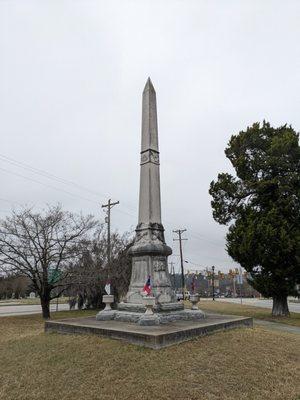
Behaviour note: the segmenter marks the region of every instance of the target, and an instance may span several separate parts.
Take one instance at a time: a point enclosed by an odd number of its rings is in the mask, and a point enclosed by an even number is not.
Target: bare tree
[[[112,285],[113,290],[115,297],[115,301],[119,301],[124,298],[128,290],[129,286],[132,268],[132,260],[128,253],[129,248],[131,247],[133,243],[132,240],[127,233],[122,236],[115,238],[115,249],[114,256],[112,259],[111,264],[107,266],[107,275]]]
[[[79,309],[84,303],[86,307],[96,308],[100,308],[102,304],[102,296],[104,293],[104,287],[106,282],[110,280],[116,301],[127,292],[131,273],[131,260],[127,254],[127,250],[131,244],[128,232],[122,235],[116,232],[111,235],[111,260],[109,265],[107,261],[107,236],[103,226],[100,226],[95,233],[93,240],[84,246],[85,250],[76,264],[70,266],[69,274],[70,286],[68,293],[77,299]]]
[[[89,239],[89,234],[96,224],[92,216],[76,215],[62,210],[61,206],[49,207],[41,213],[34,212],[30,207],[19,212],[14,211],[10,217],[0,221],[0,265],[3,270],[21,274],[26,276],[31,280],[33,288],[39,295],[41,302],[43,317],[50,318],[50,301],[60,296],[66,288],[69,272],[69,265],[76,262],[80,259],[84,245]]]

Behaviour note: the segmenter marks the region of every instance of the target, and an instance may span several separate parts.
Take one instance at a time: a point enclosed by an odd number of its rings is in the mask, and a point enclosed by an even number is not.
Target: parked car
[[[183,297],[182,292],[176,292],[176,297],[177,301],[183,300]],[[190,293],[189,291],[185,291],[185,299],[187,299],[187,301],[190,297]]]
[[[177,292],[179,293],[176,293],[176,297],[177,301],[183,300],[183,296],[181,292]]]

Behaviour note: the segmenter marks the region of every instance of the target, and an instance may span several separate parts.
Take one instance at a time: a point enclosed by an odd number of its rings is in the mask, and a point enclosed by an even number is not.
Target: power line
[[[77,197],[82,199],[93,203],[98,204],[95,200],[92,200],[77,194],[72,193],[63,189],[47,184],[44,183],[34,179],[12,171],[0,167],[0,171],[1,170],[5,172],[22,178],[44,186],[55,190],[63,192],[74,197]]]
[[[15,204],[22,205],[20,203],[13,201],[8,200],[3,198],[0,198],[0,201],[6,202],[11,204]]]
[[[212,256],[213,255],[209,255],[209,258],[219,262],[222,263],[226,263],[229,264],[227,263],[232,261],[228,260],[230,261],[225,261],[224,259]],[[189,253],[190,255],[195,257],[199,257],[199,255],[195,253]]]
[[[48,179],[54,180],[60,183],[71,186],[84,191],[92,194],[96,196],[99,196],[107,198],[107,195],[104,194],[81,185],[75,182],[56,175],[42,169],[34,167],[30,165],[12,158],[0,153],[0,160],[28,171],[39,175],[44,177]],[[200,234],[195,231],[190,230],[190,234],[196,238],[196,239],[205,241],[214,245],[218,246],[221,244],[208,240]],[[123,202],[128,210],[132,211],[136,211],[135,207],[132,206]],[[129,213],[122,210],[116,210],[119,212],[125,213],[130,216],[134,216]],[[173,225],[173,222],[165,221],[170,224]],[[76,193],[71,195],[76,196]],[[57,191],[61,189],[56,188]],[[30,179],[29,177],[24,179]],[[93,201],[89,199],[88,201]]]
[[[217,242],[206,239],[203,235],[193,230],[191,230],[189,229],[190,236],[191,236],[197,239],[197,240],[201,240],[205,242],[209,243],[216,246],[217,247],[219,247],[221,244]],[[164,219],[165,223],[167,223],[169,225],[173,225],[175,224],[171,221],[166,219]]]
[[[212,241],[208,239],[207,239],[200,234],[194,234],[196,233],[192,230],[191,229],[191,233],[190,235],[198,240],[202,240],[203,241],[211,244],[217,247],[219,247],[221,244],[217,242]],[[203,237],[200,237],[201,236]]]
[[[0,160],[8,163],[19,168],[21,168],[32,173],[37,174],[45,178],[53,180],[59,183],[67,185],[89,193],[96,196],[107,197],[103,194],[99,192],[78,184],[77,183],[58,176],[56,175],[17,160],[0,153]],[[22,178],[39,184],[52,189],[63,192],[73,197],[76,197],[93,203],[98,204],[96,201],[86,197],[68,191],[39,181],[6,169],[0,168],[4,172],[12,174]],[[207,239],[200,234],[192,230],[191,229],[190,235],[196,239],[209,243],[220,248],[221,244]],[[131,217],[135,217],[135,214],[122,210],[118,209],[116,211],[123,214],[127,215]],[[125,203],[127,209],[133,211],[137,210]],[[165,221],[168,223],[173,225],[173,223],[169,221]]]
[[[107,196],[99,192],[78,184],[77,183],[58,176],[38,168],[36,168],[24,163],[8,157],[0,153],[0,160],[28,171],[36,174],[63,184],[71,186],[97,196],[106,197]],[[98,203],[94,200],[89,199],[80,195],[69,192],[63,189],[58,188],[50,185],[47,185],[53,189],[58,190],[78,198],[84,199],[91,202]],[[46,186],[47,184],[14,172],[7,170],[1,167],[0,169],[4,171],[34,182]],[[129,216],[134,217],[134,215],[122,210],[117,211]]]
[[[42,169],[34,167],[30,165],[12,158],[0,153],[0,160],[28,171],[39,175],[44,177],[48,179],[54,180],[60,183],[71,186],[89,193],[96,196],[100,196],[107,199],[107,195],[104,194],[81,185],[77,183],[51,173]],[[208,241],[205,237],[200,238],[195,235],[203,236],[191,230],[191,235],[195,237],[196,239],[205,241],[214,245],[219,246],[216,242]],[[123,202],[128,210],[132,211],[136,211],[135,207],[132,206]],[[129,213],[122,210],[117,210],[117,212],[120,212],[130,216],[135,216]],[[169,221],[165,221],[172,225],[174,224]],[[71,195],[76,196],[76,193]],[[56,190],[60,190],[57,187]],[[87,201],[92,201],[91,199]]]
[[[37,180],[18,173],[8,170],[4,168],[0,167],[0,171],[1,170],[5,172],[22,178],[41,185],[67,194],[75,198],[79,198],[86,201],[96,204],[98,204],[98,202],[89,198],[68,191],[64,189],[53,186]],[[134,215],[122,210],[118,211],[129,216],[133,217]]]
[[[48,172],[38,168],[36,168],[24,163],[8,157],[2,154],[0,154],[0,160],[23,169],[42,176],[70,186],[72,186],[90,193],[97,196],[106,197],[105,195],[80,185],[75,182],[71,181]]]

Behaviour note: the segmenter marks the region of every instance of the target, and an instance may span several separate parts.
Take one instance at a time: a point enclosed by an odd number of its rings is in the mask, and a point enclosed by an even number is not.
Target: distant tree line
[[[16,299],[23,298],[28,296],[30,292],[30,279],[25,276],[17,274],[7,274],[0,276],[0,299],[2,300],[14,298]]]

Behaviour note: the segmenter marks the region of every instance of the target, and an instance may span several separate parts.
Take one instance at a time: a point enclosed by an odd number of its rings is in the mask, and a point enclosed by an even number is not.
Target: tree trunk
[[[273,297],[273,302],[272,315],[275,316],[287,316],[290,314],[289,311],[287,299],[287,296],[282,296],[278,297]]]
[[[50,301],[46,299],[41,298],[41,300],[42,314],[44,319],[50,319]]]

